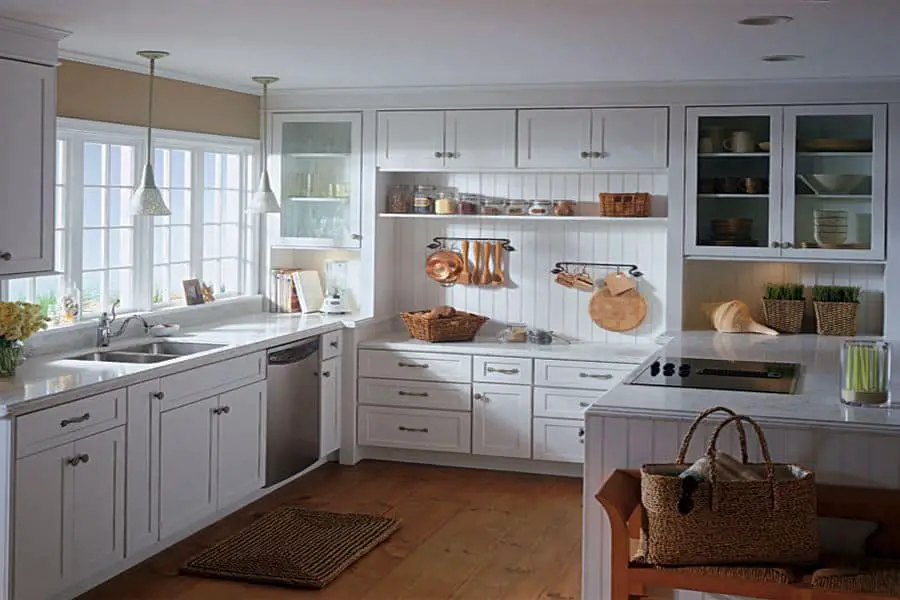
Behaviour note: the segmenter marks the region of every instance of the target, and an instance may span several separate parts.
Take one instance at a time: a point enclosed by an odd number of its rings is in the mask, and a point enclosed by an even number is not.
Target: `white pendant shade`
[[[170,216],[171,212],[164,202],[162,194],[155,184],[155,178],[152,165],[148,162],[144,167],[141,182],[139,186],[135,191],[131,200],[131,206],[132,214],[140,216]]]
[[[268,172],[264,169],[260,176],[259,184],[250,201],[248,207],[248,211],[254,213],[280,213],[281,210],[276,197],[271,188]]]

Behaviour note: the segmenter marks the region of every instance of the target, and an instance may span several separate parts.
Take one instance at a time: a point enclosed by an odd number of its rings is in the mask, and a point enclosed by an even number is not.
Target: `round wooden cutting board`
[[[646,299],[634,289],[625,292],[619,295],[613,296],[608,289],[604,288],[595,292],[589,303],[589,314],[592,320],[600,327],[609,331],[622,332],[630,331],[640,326],[646,317],[647,309]]]

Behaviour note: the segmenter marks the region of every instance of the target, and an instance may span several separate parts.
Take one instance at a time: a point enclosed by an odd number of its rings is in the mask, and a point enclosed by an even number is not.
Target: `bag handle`
[[[697,417],[694,421],[684,437],[676,459],[674,464],[681,465],[685,464],[685,460],[690,444],[695,433],[701,422],[709,416],[717,412],[723,412],[731,416],[725,423],[733,421],[739,415],[727,407],[718,406],[706,410]],[[749,461],[748,455],[746,433],[742,422],[736,419],[735,423],[738,430],[742,463],[747,465]]]
[[[710,461],[709,483],[712,496],[712,507],[715,511],[716,467],[716,444],[723,429],[733,421],[737,423],[746,422],[752,427],[756,434],[766,468],[766,479],[769,484],[771,492],[770,498],[773,508],[775,504],[775,478],[774,467],[764,433],[758,424],[751,418],[745,415],[736,415],[729,418],[719,424],[709,440],[706,453]]]

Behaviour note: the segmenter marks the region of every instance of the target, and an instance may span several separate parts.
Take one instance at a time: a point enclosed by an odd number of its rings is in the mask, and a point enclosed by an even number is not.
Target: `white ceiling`
[[[173,54],[159,65],[163,74],[181,73],[205,81],[252,90],[251,75],[272,74],[283,78],[277,88],[329,88],[549,84],[763,79],[900,77],[897,42],[900,31],[900,0],[256,0],[0,0],[0,14],[70,30],[74,34],[62,43],[63,50],[91,62],[141,62],[133,54],[138,49],[163,49]],[[766,28],[738,26],[738,18],[764,14],[791,15],[792,23]],[[758,59],[767,54],[803,54],[807,59],[792,63],[765,64]]]

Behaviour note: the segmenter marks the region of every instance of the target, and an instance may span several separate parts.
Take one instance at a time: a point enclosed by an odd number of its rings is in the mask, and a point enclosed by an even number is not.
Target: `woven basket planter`
[[[815,301],[814,308],[816,317],[817,333],[821,335],[844,336],[855,336],[857,329],[857,321],[858,303],[848,302],[821,302]]]
[[[785,300],[763,299],[763,316],[766,325],[779,332],[784,333],[799,333],[802,327],[802,323],[805,311],[806,304],[804,300]]]

